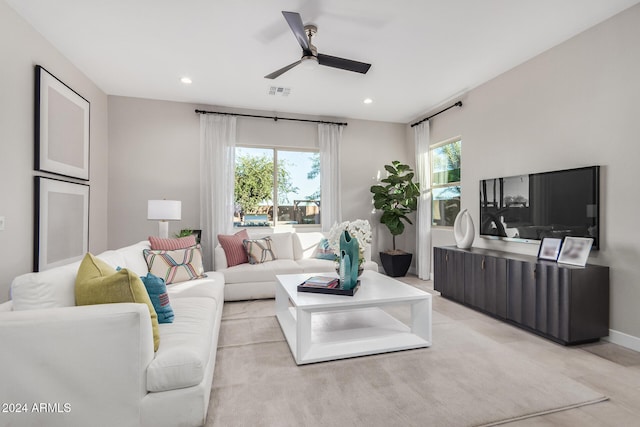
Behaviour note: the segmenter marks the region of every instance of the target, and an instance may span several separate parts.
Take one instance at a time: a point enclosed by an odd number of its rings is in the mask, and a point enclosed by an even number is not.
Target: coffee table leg
[[[297,319],[296,324],[296,339],[297,347],[296,361],[299,365],[304,359],[308,352],[311,346],[311,313],[307,311],[297,308],[296,315]]]
[[[276,313],[281,314],[285,314],[288,310],[289,305],[288,302],[288,298],[286,292],[279,283],[275,288],[275,293]]]
[[[411,305],[412,319],[411,329],[414,334],[419,336],[430,343],[432,339],[432,332],[431,328],[432,324],[432,303],[431,299],[427,299],[417,302]]]

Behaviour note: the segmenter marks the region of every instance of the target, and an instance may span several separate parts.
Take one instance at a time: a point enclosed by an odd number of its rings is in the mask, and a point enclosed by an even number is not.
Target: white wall
[[[183,208],[182,221],[170,222],[170,235],[184,228],[199,228],[199,116],[194,109],[264,115],[272,116],[270,112],[245,110],[125,97],[109,96],[109,136],[110,140],[109,161],[110,176],[109,187],[109,248],[121,247],[157,234],[157,223],[146,219],[146,200],[160,198],[181,200]],[[373,255],[376,260],[378,250],[391,243],[386,229],[378,228],[378,219],[372,212],[370,187],[375,181],[378,174],[384,172],[383,165],[394,160],[409,161],[411,154],[406,151],[404,125],[389,123],[284,114],[279,114],[286,117],[343,121],[349,124],[344,130],[341,148],[341,163],[343,219],[350,220],[358,218],[369,219],[374,229]],[[280,146],[318,147],[317,125],[312,123],[237,117],[237,144]]]
[[[35,65],[40,64],[91,102],[90,140],[91,144],[90,159],[90,250],[97,253],[107,248],[107,96],[66,59],[2,0],[0,5],[0,216],[4,216],[6,221],[5,230],[0,233],[0,302],[8,300],[10,283],[14,276],[32,271],[33,261],[33,230],[34,214],[33,210],[34,178],[34,93]]]
[[[414,153],[404,143],[404,125],[358,120],[348,120],[349,126],[344,130],[341,155],[342,204],[344,220],[351,220],[357,218],[368,219],[372,226],[374,237],[372,244],[372,259],[379,263],[379,252],[391,249],[392,245],[392,237],[387,227],[378,222],[382,212],[374,210],[372,199],[372,195],[369,190],[372,185],[378,184],[378,179],[386,177],[387,173],[384,168],[384,164],[390,164],[394,159],[412,165]],[[414,252],[415,240],[413,236],[415,229],[409,227],[403,235],[396,238],[396,246],[409,252]]]
[[[592,253],[589,262],[610,266],[612,340],[640,349],[640,249],[637,213],[640,209],[637,186],[640,181],[640,145],[638,141],[640,133],[640,48],[640,5],[628,10],[469,92],[462,99],[464,106],[438,116],[431,122],[431,139],[433,143],[462,134],[462,208],[468,208],[477,225],[479,214],[479,179],[601,164],[601,251]],[[473,245],[536,255],[538,247],[534,245],[487,240],[476,237]],[[434,232],[434,246],[453,243],[450,230],[438,230]]]

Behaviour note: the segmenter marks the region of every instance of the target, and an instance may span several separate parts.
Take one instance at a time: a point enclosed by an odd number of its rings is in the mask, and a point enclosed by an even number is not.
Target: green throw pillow
[[[157,316],[146,289],[140,278],[134,273],[126,269],[116,270],[91,254],[87,253],[80,265],[76,279],[75,286],[76,305],[86,305],[112,303],[122,303],[126,302],[143,303],[148,306],[152,324],[154,343],[154,351],[158,350],[160,340]]]

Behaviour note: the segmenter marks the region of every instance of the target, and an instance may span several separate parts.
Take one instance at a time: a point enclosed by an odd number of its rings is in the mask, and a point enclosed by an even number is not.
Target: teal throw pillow
[[[165,282],[164,279],[149,273],[145,276],[142,276],[141,279],[149,295],[151,301],[157,313],[159,323],[172,323],[174,319],[174,313],[170,303]]]
[[[315,258],[319,259],[332,260],[336,260],[336,255],[330,247],[329,244],[328,239],[324,238],[319,242],[315,257]]]

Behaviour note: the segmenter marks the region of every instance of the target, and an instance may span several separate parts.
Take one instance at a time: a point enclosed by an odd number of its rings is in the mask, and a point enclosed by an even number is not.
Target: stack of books
[[[303,282],[300,286],[310,288],[334,288],[339,287],[340,282],[338,278],[334,277],[326,276],[313,276]]]

